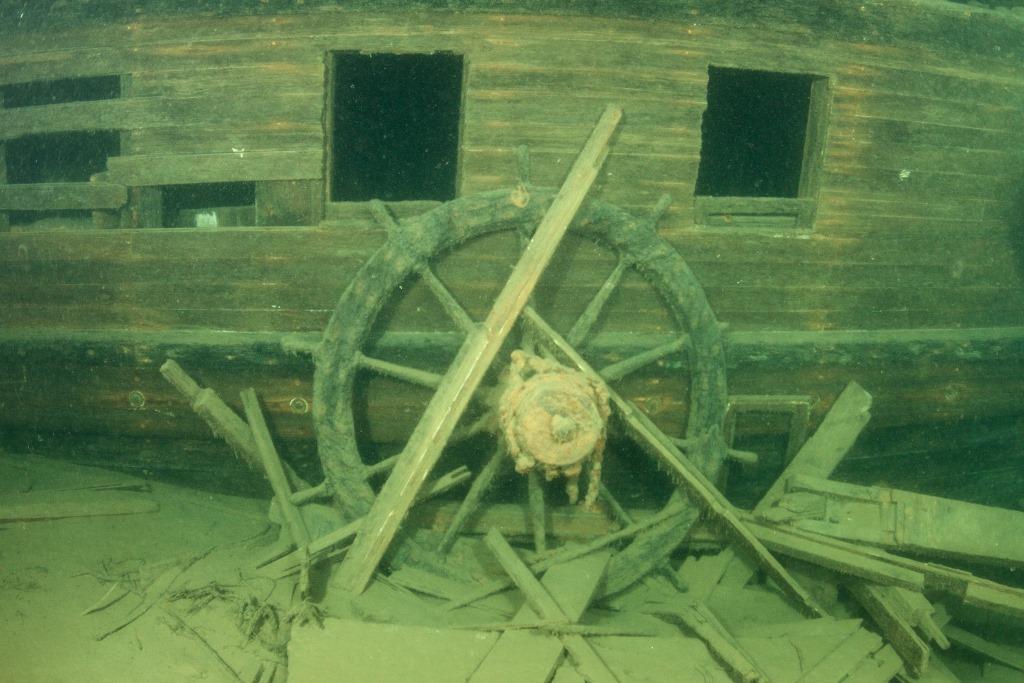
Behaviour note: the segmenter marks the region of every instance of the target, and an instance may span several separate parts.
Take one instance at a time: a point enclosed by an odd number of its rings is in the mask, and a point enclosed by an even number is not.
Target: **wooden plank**
[[[127,199],[127,191],[125,186],[116,184],[83,182],[84,183],[51,183],[0,185],[0,210],[44,210],[67,209],[117,209],[124,205]]]
[[[292,542],[300,550],[308,547],[311,540],[303,518],[295,504],[291,502],[292,491],[263,415],[255,390],[250,387],[241,393],[247,421],[256,450],[275,495],[278,507],[286,522]]]
[[[1019,648],[1014,648],[994,643],[953,625],[947,625],[942,628],[950,640],[958,645],[988,658],[994,661],[1024,673],[1024,652]]]
[[[900,607],[882,587],[868,582],[853,581],[847,584],[854,597],[872,617],[876,624],[913,674],[918,677],[927,671],[931,653],[929,645],[917,634]]]
[[[298,549],[278,558],[261,569],[261,573],[276,578],[281,578],[297,571],[304,561],[317,562],[330,556],[347,542],[354,538],[364,520],[358,518],[333,531],[310,541],[305,549]],[[455,469],[427,484],[421,491],[417,498],[417,502],[424,501],[448,491],[468,480],[471,476],[469,470],[463,466]]]
[[[645,604],[640,608],[643,612],[653,614],[671,621],[680,621],[703,641],[716,658],[731,674],[732,679],[743,683],[767,683],[770,679],[758,666],[740,644],[706,605],[696,600],[690,600],[689,593],[685,595],[674,593],[666,597],[664,605],[658,604],[660,600],[652,595],[649,605]]]
[[[261,101],[258,107],[249,102],[226,105],[221,99],[183,98],[129,98],[106,100],[82,101],[7,109],[0,109],[0,139],[12,139],[28,135],[86,130],[117,130],[171,125],[176,122],[180,126],[182,121],[194,121],[198,123],[235,122],[242,126],[280,117],[299,120],[319,120],[323,97],[301,93],[297,95],[284,94]]]
[[[7,173],[6,144],[0,140],[0,186],[7,184]],[[5,211],[0,211],[0,233],[6,230],[10,227],[9,214]],[[0,89],[0,110],[4,109],[4,96],[3,89]]]
[[[845,640],[827,656],[799,678],[795,683],[837,683],[857,667],[863,659],[871,656],[883,647],[883,643],[878,636],[863,629],[859,629],[851,636]]]
[[[324,183],[319,180],[294,180],[290,181],[262,181],[257,183],[255,191],[256,224],[262,226],[278,226],[317,225],[323,217],[324,193]]]
[[[323,151],[317,148],[280,151],[265,151],[200,154],[184,156],[174,155],[143,155],[109,158],[108,171],[97,175],[104,181],[136,186],[224,182],[248,180],[303,180],[319,178],[322,173]]]
[[[1024,512],[1003,509],[883,487],[867,487],[794,474],[790,481],[790,490],[804,496],[809,495],[829,507],[829,519],[794,520],[792,525],[806,530],[854,541],[862,541],[917,555],[938,555],[979,562],[1019,566],[1024,563],[1024,543],[1019,530],[1024,527]]]
[[[844,683],[889,683],[896,676],[902,672],[904,668],[900,657],[892,647],[886,645],[869,657],[862,660],[850,673]]]
[[[897,566],[863,553],[858,553],[855,546],[843,546],[832,543],[823,543],[809,536],[788,531],[755,522],[748,522],[749,527],[761,541],[774,551],[828,568],[841,574],[851,575],[882,583],[897,585],[915,590],[921,590],[925,584],[925,576],[921,571]]]
[[[468,336],[446,376],[444,385],[433,397],[404,451],[399,464],[381,491],[349,553],[339,569],[338,582],[356,594],[365,588],[405,515],[419,487],[439,457],[452,431],[526,302],[594,180],[607,153],[608,142],[621,117],[621,110],[609,106],[512,273],[479,332]]]

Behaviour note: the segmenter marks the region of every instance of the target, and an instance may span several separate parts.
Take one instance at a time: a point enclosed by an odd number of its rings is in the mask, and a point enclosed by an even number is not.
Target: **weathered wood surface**
[[[1024,673],[1024,653],[1017,647],[1010,647],[998,643],[992,642],[956,626],[947,625],[944,630],[949,639],[960,646]]]
[[[311,539],[304,520],[298,508],[291,500],[292,491],[276,448],[264,418],[257,394],[253,388],[247,388],[241,395],[247,421],[256,450],[268,480],[274,492],[278,507],[285,520],[292,543],[301,551],[309,545]]]
[[[591,571],[581,577],[582,572],[571,572],[565,567],[552,568],[548,585],[555,583],[555,577],[563,574],[572,575],[572,586],[561,586],[562,594],[557,597],[534,576],[497,529],[491,529],[486,536],[486,544],[505,571],[523,594],[529,607],[540,619],[573,624],[579,620],[579,616],[570,616],[562,605],[573,606],[579,604],[587,605],[596,595],[610,556],[607,552],[579,561],[570,566],[584,565]],[[594,683],[616,683],[620,680],[609,670],[607,664],[599,657],[582,633],[560,633],[558,638],[575,662],[577,669],[585,679]],[[522,612],[517,617],[526,620],[526,614]]]
[[[930,647],[915,631],[912,625],[884,587],[865,582],[854,582],[847,583],[854,597],[870,615],[887,640],[903,660],[913,675],[920,676],[927,672],[931,654]]]

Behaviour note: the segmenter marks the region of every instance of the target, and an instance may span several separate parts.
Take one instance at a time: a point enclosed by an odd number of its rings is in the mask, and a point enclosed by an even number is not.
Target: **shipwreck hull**
[[[724,330],[730,396],[800,396],[812,431],[848,381],[855,380],[874,396],[870,427],[847,463],[854,478],[949,494],[963,485],[949,480],[968,467],[982,497],[989,482],[1002,481],[1006,505],[1020,492],[1004,474],[1020,464],[1024,385],[1024,294],[1020,187],[1024,170],[1024,28],[1019,15],[947,5],[824,3],[812,10],[803,4],[653,3],[641,13],[613,4],[595,15],[467,3],[456,10],[375,3],[341,9],[311,3],[260,14],[221,3],[214,17],[153,2],[129,18],[89,4],[44,18],[45,2],[24,17],[5,7],[0,79],[7,105],[0,112],[0,148],[7,160],[0,182],[0,349],[0,434],[9,449],[59,452],[82,461],[183,473],[241,488],[257,481],[208,430],[157,370],[171,357],[239,410],[238,390],[253,385],[264,399],[276,438],[299,469],[317,469],[311,414],[313,363],[306,350],[317,341],[343,288],[388,235],[365,200],[345,200],[335,185],[338,54],[453,54],[460,58],[454,185],[443,199],[399,198],[386,205],[399,218],[420,214],[444,201],[517,185],[558,186],[605,102],[618,102],[627,113],[592,197],[645,217],[666,193],[673,199],[656,226],[692,268]],[[795,188],[781,196],[725,196],[705,188],[700,168],[710,152],[701,133],[715,70],[797,76],[809,88]],[[84,132],[110,131],[118,142],[92,177],[24,175],[28,142]],[[608,303],[617,323],[601,331],[611,358],[672,330],[658,307],[624,296]],[[386,450],[400,444],[414,424],[419,397],[398,384],[372,393],[368,438]],[[504,279],[487,267],[494,245],[469,244],[449,272],[469,313],[481,318]],[[539,296],[568,310],[602,282],[606,260],[572,251],[557,264],[570,276],[545,283]],[[117,95],[99,100],[18,103],[32,83],[115,77]],[[397,305],[398,331],[428,340],[414,348],[425,361],[447,342],[415,291]],[[752,410],[736,418],[736,440],[784,453],[790,423],[769,411]],[[634,393],[665,423],[678,419],[686,403],[653,371],[637,381]],[[215,199],[168,212],[182,186],[205,186]],[[219,227],[183,226],[196,213],[216,216]],[[520,144],[529,148],[528,170],[516,158]],[[87,211],[76,223],[53,211]],[[217,193],[243,204],[217,204]]]

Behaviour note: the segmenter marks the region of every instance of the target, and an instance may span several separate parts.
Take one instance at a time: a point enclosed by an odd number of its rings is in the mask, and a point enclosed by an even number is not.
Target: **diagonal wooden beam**
[[[621,109],[610,105],[605,111],[486,318],[479,328],[467,337],[437,392],[433,396],[404,450],[393,472],[377,497],[338,572],[335,585],[354,593],[363,592],[393,539],[420,489],[439,458],[452,432],[497,353],[513,327],[595,179],[608,153],[609,142],[622,116]]]

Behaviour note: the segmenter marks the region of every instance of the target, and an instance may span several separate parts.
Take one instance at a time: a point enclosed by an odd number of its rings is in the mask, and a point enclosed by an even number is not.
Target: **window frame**
[[[709,64],[708,79],[710,84],[710,68],[753,71],[801,76],[811,79],[800,174],[796,197],[712,196],[694,194],[694,220],[697,227],[715,229],[774,230],[780,229],[808,231],[813,229],[822,177],[832,100],[832,77],[826,74],[801,72],[790,70],[769,70],[762,66],[754,68],[735,65]]]

